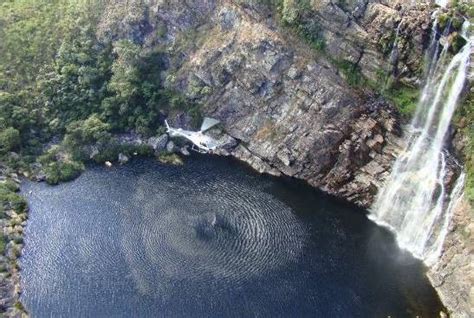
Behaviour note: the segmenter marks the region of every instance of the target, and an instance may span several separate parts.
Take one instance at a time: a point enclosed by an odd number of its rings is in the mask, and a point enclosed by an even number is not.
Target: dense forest
[[[161,127],[163,114],[169,109],[191,110],[191,114],[198,116],[197,108],[184,100],[179,94],[166,89],[161,85],[160,72],[163,63],[161,51],[142,52],[139,46],[127,40],[121,40],[114,43],[99,43],[96,37],[97,16],[101,11],[101,2],[84,2],[6,1],[0,7],[0,39],[3,44],[0,49],[0,153],[2,159],[10,168],[28,171],[31,164],[37,160],[46,166],[47,181],[54,183],[72,178],[80,172],[84,160],[88,159],[83,146],[90,144],[97,144],[103,147],[101,155],[93,159],[101,161],[116,157],[118,145],[109,142],[111,133],[134,131],[146,137],[163,131]],[[47,148],[43,145],[55,140],[63,140],[57,146]],[[65,158],[56,161],[59,153]]]

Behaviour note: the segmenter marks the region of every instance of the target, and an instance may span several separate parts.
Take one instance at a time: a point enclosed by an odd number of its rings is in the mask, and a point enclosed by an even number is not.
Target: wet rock
[[[190,154],[190,153],[187,146],[182,147],[180,149],[180,153],[186,156],[189,156]]]
[[[116,135],[115,138],[118,143],[122,145],[129,145],[133,146],[142,145],[144,142],[142,136],[136,133],[132,132],[129,133]]]
[[[168,141],[168,136],[167,134],[163,134],[157,137],[151,137],[147,140],[147,144],[152,147],[153,150],[155,151],[159,151],[164,150]]]
[[[172,153],[174,152],[176,147],[173,141],[171,139],[166,145],[166,150],[168,153]]]
[[[449,311],[450,317],[472,317],[474,310],[474,256],[472,253],[472,246],[474,246],[474,232],[470,230],[474,221],[472,213],[472,208],[466,200],[462,200],[456,205],[451,223],[450,231],[447,236],[444,243],[442,256],[437,263],[431,266],[427,275],[433,285],[437,290],[440,298]]]
[[[118,161],[120,164],[124,164],[128,162],[129,161],[129,157],[123,154],[124,153],[119,153],[118,157]]]

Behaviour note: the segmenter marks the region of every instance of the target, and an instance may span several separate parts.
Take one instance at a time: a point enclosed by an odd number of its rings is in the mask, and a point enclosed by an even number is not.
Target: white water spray
[[[385,186],[379,193],[373,207],[371,218],[378,223],[389,227],[395,232],[400,246],[410,251],[416,256],[431,264],[435,262],[441,253],[442,245],[446,235],[454,206],[453,202],[461,195],[464,181],[462,175],[450,195],[445,187],[446,167],[446,155],[444,151],[444,143],[457,103],[465,84],[469,67],[470,56],[474,40],[472,36],[468,36],[469,28],[469,22],[464,22],[462,35],[466,38],[467,42],[460,52],[449,61],[447,46],[443,49],[438,60],[429,64],[427,83],[423,89],[416,113],[409,129],[407,146],[396,161],[391,174]]]
[[[449,2],[449,0],[436,0],[435,3],[440,6],[444,8],[446,7]]]

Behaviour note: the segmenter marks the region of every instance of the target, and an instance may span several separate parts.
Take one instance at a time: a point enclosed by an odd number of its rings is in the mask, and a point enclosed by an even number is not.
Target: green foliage
[[[104,144],[108,142],[111,136],[109,132],[110,128],[110,124],[104,123],[95,113],[85,120],[78,120],[73,122],[67,126],[66,133],[63,143],[69,150],[74,151],[84,145],[97,144]]]
[[[120,153],[130,157],[134,155],[145,156],[152,156],[154,153],[152,148],[148,145],[123,145],[116,143],[109,143],[92,159],[98,163],[103,163],[106,161],[110,161],[112,162],[117,160]]]
[[[55,161],[57,162],[52,162],[45,168],[46,180],[47,184],[57,184],[61,182],[69,181],[75,179],[84,170],[84,166],[82,163],[73,161],[69,162],[65,162]]]
[[[95,89],[94,85],[88,84],[91,63],[88,56],[95,56],[98,51],[88,52],[91,46],[84,34],[91,35],[96,33],[91,27],[95,22],[101,3],[39,0],[24,0],[22,1],[5,1],[0,4],[0,96],[0,131],[1,147],[0,160],[15,169],[24,168],[27,162],[31,162],[42,152],[42,144],[50,137],[48,124],[53,122],[52,132],[56,134],[80,112],[93,106],[93,102],[85,103]],[[76,56],[65,54],[72,45],[76,47]],[[13,158],[7,153],[12,150],[20,152],[20,158]],[[77,83],[82,84],[78,89]],[[75,83],[71,78],[77,79]],[[99,69],[98,74],[103,72]]]
[[[407,118],[414,114],[419,98],[419,89],[409,87],[400,85],[391,88],[382,92],[385,97],[393,102],[397,107],[401,114]]]
[[[49,66],[65,36],[70,34],[71,28],[80,23],[77,18],[86,16],[89,21],[99,4],[82,1],[54,1],[38,0],[36,1],[3,1],[0,6],[0,44],[0,54],[2,58],[0,62],[0,90],[16,90],[35,81],[37,74],[44,68]]]
[[[7,128],[0,131],[0,152],[6,152],[14,150],[19,147],[20,143],[20,132],[16,129],[12,127]]]
[[[140,55],[140,47],[127,40],[117,41],[113,51],[117,57],[112,66],[112,76],[108,84],[108,90],[109,96],[103,100],[102,105],[103,116],[111,125],[114,130],[122,130],[133,129],[142,134],[149,135],[159,126],[159,120],[160,110],[166,110],[170,105],[173,109],[175,101],[169,99],[165,91],[163,91],[159,75],[163,64],[161,52],[154,52],[148,53],[144,56]]]
[[[8,190],[8,191],[15,192],[19,192],[20,190],[20,188],[18,184],[10,179],[7,179],[1,183],[0,182],[0,186],[2,186]]]
[[[17,193],[18,187],[12,185],[12,181],[5,181],[0,183],[0,205],[7,208],[12,209],[20,213],[26,211],[27,207],[26,200]]]
[[[282,4],[279,8],[281,8],[281,17],[284,24],[289,26],[315,50],[322,51],[325,49],[325,41],[323,36],[321,27],[316,16],[312,13],[310,1],[306,0],[301,1],[291,0],[284,0]]]
[[[100,111],[100,104],[106,93],[106,84],[111,75],[111,46],[99,46],[95,37],[94,29],[90,24],[76,29],[76,33],[62,43],[54,63],[54,71],[48,73],[41,77],[38,83],[42,92],[41,103],[47,105],[46,112],[49,128],[53,131],[62,131],[72,121],[85,119],[92,114]]]
[[[354,86],[359,86],[365,84],[366,84],[365,79],[361,73],[360,68],[357,64],[351,62],[346,60],[339,61],[333,60],[333,64],[336,65],[349,85]]]
[[[114,43],[100,43],[96,36],[98,20],[105,2],[71,1],[22,0],[18,1],[4,1],[0,6],[0,122],[0,161],[16,169],[24,169],[37,158],[47,168],[48,182],[55,183],[72,178],[81,170],[81,162],[89,159],[91,145],[104,149],[102,157],[111,157],[116,152],[115,145],[108,145],[112,133],[134,130],[144,135],[151,135],[160,129],[163,115],[172,110],[191,111],[194,117],[198,118],[199,111],[196,105],[188,103],[186,99],[176,92],[164,89],[161,80],[164,60],[162,51],[145,50],[139,45],[129,40],[121,40]],[[44,154],[42,145],[50,141],[52,137],[65,137],[60,145]],[[162,25],[158,29],[159,36],[166,36],[166,26]],[[20,154],[20,158],[9,155],[10,150]],[[143,149],[136,149],[132,152],[148,152]]]
[[[16,306],[14,307],[20,311],[24,312],[25,310],[24,306],[23,305],[20,301],[17,301],[14,306]]]
[[[6,250],[7,239],[6,239],[5,235],[1,234],[0,237],[0,255],[4,255]],[[5,272],[5,270],[3,267],[0,271],[3,272]]]

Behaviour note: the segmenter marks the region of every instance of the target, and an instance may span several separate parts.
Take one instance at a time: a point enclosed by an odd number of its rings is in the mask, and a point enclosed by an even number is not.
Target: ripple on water
[[[231,180],[206,180],[189,187],[171,187],[177,180],[165,179],[158,185],[143,179],[135,186],[133,205],[122,208],[124,232],[132,235],[123,241],[123,247],[131,268],[138,262],[146,260],[148,267],[140,266],[141,270],[134,273],[135,280],[140,282],[155,281],[154,275],[160,277],[161,287],[168,288],[169,282],[190,280],[207,284],[210,277],[229,282],[219,285],[233,288],[257,275],[268,272],[295,261],[304,244],[306,232],[303,224],[284,203],[257,188],[249,188]],[[137,249],[137,244],[144,247]],[[153,199],[148,201],[145,197]]]
[[[431,288],[423,277],[419,263],[396,264],[393,259],[407,259],[397,248],[389,233],[373,225],[362,215],[312,191],[297,187],[259,176],[228,160],[203,157],[191,158],[184,167],[166,166],[149,161],[138,161],[109,169],[94,167],[88,170],[77,180],[54,187],[35,183],[25,183],[22,190],[29,198],[31,210],[27,227],[22,264],[23,301],[34,317],[177,317],[224,317],[276,317],[280,316],[363,317],[402,316],[414,307],[409,301],[421,299],[423,311],[409,312],[427,316],[440,310]]]

